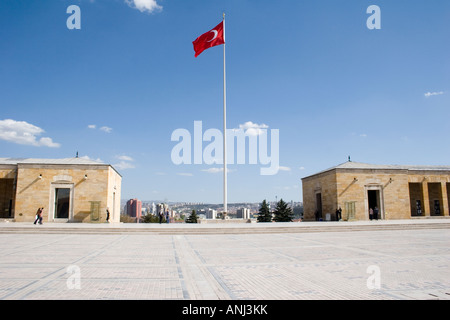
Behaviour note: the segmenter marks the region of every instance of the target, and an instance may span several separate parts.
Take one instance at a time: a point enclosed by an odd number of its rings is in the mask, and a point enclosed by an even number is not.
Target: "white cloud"
[[[141,12],[146,12],[151,13],[155,11],[161,11],[163,7],[159,5],[156,1],[157,0],[125,0],[125,1],[129,6],[138,10]]]
[[[107,133],[111,133],[112,129],[112,128],[105,126],[104,126],[99,129]]]
[[[119,163],[113,165],[113,167],[114,167],[120,170],[131,169],[132,169],[136,167],[132,164],[128,162],[124,161],[120,161]]]
[[[42,146],[54,148],[60,147],[60,143],[55,143],[51,138],[47,137],[43,137],[38,140],[37,136],[38,136],[45,132],[44,130],[38,127],[28,123],[24,121],[17,121],[10,119],[6,119],[4,120],[0,120],[0,139],[3,140],[19,144],[37,146]]]
[[[301,170],[305,170],[305,167],[302,166],[298,168]]]
[[[90,160],[102,163],[104,163],[100,158],[94,159],[89,157],[89,156],[86,155],[84,156],[79,157],[82,159]]]
[[[366,138],[367,136],[367,134],[360,134],[360,137]]]
[[[98,129],[107,133],[111,133],[113,129],[111,127],[105,126],[103,126]],[[93,124],[88,125],[88,128],[91,129],[96,129],[97,127],[97,125]]]
[[[39,140],[38,145],[39,146],[43,146],[55,148],[60,147],[60,144],[58,143],[53,142],[53,140],[51,138],[47,137],[43,137]]]
[[[278,169],[281,171],[291,171],[291,168],[289,167],[281,166],[280,165]]]
[[[177,175],[184,176],[193,176],[193,174],[191,173],[177,173]]]
[[[428,92],[424,94],[427,98],[431,96],[442,95],[445,93],[442,91],[438,91],[440,92]]]
[[[223,168],[211,168],[207,169],[200,170],[202,171],[210,173],[216,173],[223,172]]]
[[[124,155],[120,156],[116,156],[117,159],[125,161],[134,161],[134,159],[128,156]]]
[[[135,168],[134,164],[130,163],[130,162],[134,161],[134,159],[128,156],[124,155],[118,155],[114,157],[122,161],[114,165],[113,166],[120,170],[129,169]]]
[[[264,124],[259,124],[249,121],[239,125],[239,129],[240,129],[244,130],[246,134],[256,136],[256,135],[260,135],[263,131],[263,129],[267,129],[268,127],[268,125]]]
[[[203,169],[201,171],[209,173],[218,173],[223,172],[223,167],[219,168],[215,168]],[[235,170],[228,168],[227,167],[227,172],[230,173],[230,172],[234,172]]]

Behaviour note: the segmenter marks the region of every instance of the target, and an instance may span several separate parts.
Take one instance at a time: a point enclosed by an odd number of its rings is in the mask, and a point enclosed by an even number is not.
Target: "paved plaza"
[[[387,230],[261,233],[250,234],[245,232],[209,234],[176,234],[137,233],[129,232],[116,234],[63,232],[58,233],[20,232],[3,233],[0,225],[0,299],[28,300],[41,299],[144,299],[217,300],[221,299],[242,300],[357,299],[373,300],[450,299],[450,229]],[[151,225],[153,230],[167,226]]]

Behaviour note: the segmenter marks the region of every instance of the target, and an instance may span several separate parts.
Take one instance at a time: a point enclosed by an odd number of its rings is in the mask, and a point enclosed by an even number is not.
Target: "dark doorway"
[[[411,216],[422,216],[424,212],[423,203],[424,203],[423,196],[422,184],[420,183],[409,183],[409,190],[410,202]]]
[[[450,183],[448,183],[446,184],[447,196],[448,202],[446,203],[450,204]],[[450,208],[449,210],[448,208],[449,211],[446,213],[450,212]],[[444,194],[443,196],[445,196]]]
[[[441,183],[428,183],[429,198],[430,214],[432,216],[438,216],[442,215],[443,211],[442,200],[443,199]]]
[[[439,200],[434,200],[434,215],[441,215],[440,204]]]
[[[315,214],[316,216],[316,220],[320,220],[322,217],[322,202],[321,193],[317,193],[316,196],[316,210]]]
[[[380,211],[379,198],[380,200],[379,194],[379,190],[368,190],[368,204],[369,210],[372,209],[373,211],[373,218],[376,219],[380,219]]]
[[[56,188],[55,191],[55,218],[59,219],[60,218],[67,219],[69,216],[70,194],[70,188]]]
[[[3,178],[5,179],[0,179],[0,218],[13,218],[13,208],[14,186],[14,179],[9,179]]]

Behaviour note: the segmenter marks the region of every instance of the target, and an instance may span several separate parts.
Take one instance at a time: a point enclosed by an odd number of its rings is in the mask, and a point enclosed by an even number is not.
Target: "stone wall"
[[[405,219],[410,217],[410,206],[408,180],[408,175],[403,172],[395,172],[388,170],[337,170],[338,192],[338,200],[339,204],[344,210],[345,202],[355,202],[356,210],[354,219],[359,220],[369,220],[368,190],[372,190],[378,192],[379,198],[379,218],[386,219]],[[343,212],[343,217],[347,217],[347,213]]]
[[[314,220],[314,213],[316,209],[316,195],[319,191],[322,196],[323,220],[327,212],[334,216],[336,208],[341,207],[343,220],[353,219],[358,220],[369,220],[369,190],[373,190],[377,197],[377,204],[379,208],[379,219],[411,219],[411,205],[415,207],[415,200],[422,200],[422,216],[434,215],[434,201],[439,199],[440,209],[440,215],[449,216],[449,208],[450,196],[449,192],[450,180],[450,174],[447,170],[442,172],[434,171],[420,171],[384,169],[332,169],[332,170],[308,177],[303,179],[303,194],[304,216],[305,220]],[[410,189],[411,183],[415,183],[411,192]],[[354,208],[354,214],[350,214],[351,208]]]
[[[316,205],[316,196],[320,193],[322,201],[322,219],[325,220],[327,213],[330,213],[333,218],[337,208],[336,183],[336,176],[334,171],[330,171],[302,180],[303,192],[303,200],[304,212],[303,216],[305,221],[315,220],[315,211],[318,209]]]
[[[44,207],[43,216],[43,221],[54,221],[54,192],[56,187],[71,188],[71,205],[69,215],[69,221],[77,222],[106,222],[106,209],[109,205],[111,213],[115,205],[116,212],[120,212],[120,186],[121,180],[120,175],[116,172],[108,165],[44,165],[18,164],[17,185],[15,207],[15,221],[33,221],[38,207]],[[112,204],[112,191],[115,185],[116,189],[116,203]],[[96,219],[92,221],[91,208],[96,208]],[[113,221],[119,222],[120,217],[118,213]]]
[[[108,172],[108,179],[107,202],[107,206],[110,212],[110,218],[111,222],[120,223],[120,211],[121,189],[121,185],[122,177],[111,167],[109,167]]]

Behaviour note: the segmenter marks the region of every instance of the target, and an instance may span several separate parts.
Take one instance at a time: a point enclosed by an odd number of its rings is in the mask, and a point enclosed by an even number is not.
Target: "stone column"
[[[447,187],[446,182],[441,182],[442,204],[443,202],[443,215],[445,216],[449,216],[449,205],[448,200]]]
[[[427,180],[424,180],[422,183],[423,200],[424,200],[422,211],[423,211],[424,216],[430,216],[431,211],[430,210],[430,205],[428,188],[428,184]]]

